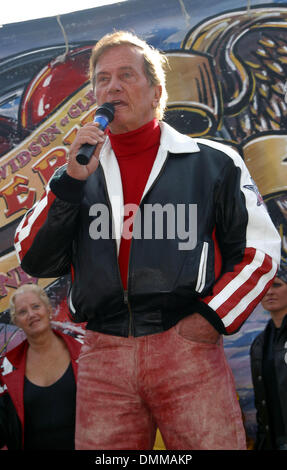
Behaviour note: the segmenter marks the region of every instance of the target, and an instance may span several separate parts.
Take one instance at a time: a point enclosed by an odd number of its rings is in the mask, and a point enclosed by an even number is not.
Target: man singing
[[[80,129],[70,149],[68,164],[56,171],[43,197],[25,216],[16,232],[15,245],[24,270],[36,277],[57,277],[71,272],[72,282],[69,298],[69,307],[74,321],[87,322],[85,340],[79,360],[76,443],[77,449],[152,449],[155,431],[159,427],[167,449],[245,449],[245,435],[231,371],[224,355],[222,335],[236,332],[262,298],[275,276],[280,257],[280,238],[273,225],[241,157],[230,147],[208,140],[191,138],[177,132],[162,120],[167,100],[164,56],[133,34],[120,31],[103,37],[94,47],[91,58],[91,80],[98,105],[108,102],[115,106],[115,114],[106,134],[93,121]],[[80,165],[75,157],[84,143],[97,146],[88,165]],[[160,221],[162,231],[155,230]]]

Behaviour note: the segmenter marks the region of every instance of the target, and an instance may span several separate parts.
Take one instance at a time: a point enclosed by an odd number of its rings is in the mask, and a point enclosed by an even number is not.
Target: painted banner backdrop
[[[56,168],[65,162],[70,145],[79,127],[93,118],[96,107],[88,76],[89,57],[92,47],[101,36],[115,29],[129,29],[168,55],[170,67],[167,76],[167,85],[169,97],[165,120],[183,133],[227,142],[238,150],[248,167],[282,239],[282,263],[287,267],[287,92],[286,82],[287,62],[287,9],[282,2],[257,1],[255,6],[244,0],[203,0],[196,2],[189,0],[128,0],[128,1],[54,17],[5,25],[0,30],[0,329],[0,354],[17,344],[21,339],[21,333],[9,323],[9,298],[16,288],[27,282],[38,283],[47,290],[55,310],[55,325],[75,334],[84,334],[84,325],[72,325],[67,318],[66,295],[70,280],[68,276],[57,279],[36,279],[26,274],[20,267],[13,246],[14,232],[23,215],[41,196],[46,185]],[[256,424],[249,361],[249,349],[251,341],[265,326],[268,316],[259,305],[239,332],[231,337],[225,338],[225,350],[233,371],[248,435],[254,437]]]

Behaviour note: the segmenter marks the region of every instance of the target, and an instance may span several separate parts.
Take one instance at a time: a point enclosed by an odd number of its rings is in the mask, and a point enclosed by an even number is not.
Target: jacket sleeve
[[[27,212],[16,230],[14,242],[16,252],[20,264],[24,271],[33,276],[41,278],[58,277],[69,273],[71,266],[74,234],[75,232],[81,199],[85,182],[74,179],[68,176],[66,172],[66,165],[58,169],[50,181],[41,199]]]
[[[5,404],[5,397],[1,395],[0,396],[0,450],[5,446],[7,445],[7,435],[8,423],[7,412]]]
[[[22,447],[22,429],[20,421],[13,403],[5,384],[1,381],[1,374],[0,376],[0,450],[20,450]]]
[[[0,450],[5,446],[7,446],[9,439],[9,425],[8,412],[7,401],[8,395],[7,388],[2,379],[2,375],[0,372]],[[0,371],[2,367],[2,359],[0,359]]]
[[[5,397],[4,393],[5,393],[3,384],[1,380],[1,374],[0,377],[0,451],[7,443],[7,410],[5,404]]]
[[[260,301],[271,284],[276,274],[280,258],[281,238],[272,222],[257,188],[248,171],[240,155],[228,146],[216,143],[215,146],[229,157],[225,166],[216,195],[216,208],[214,237],[215,251],[215,271],[221,266],[211,293],[201,299],[199,312],[211,322],[220,333],[227,334],[233,334],[239,329]]]

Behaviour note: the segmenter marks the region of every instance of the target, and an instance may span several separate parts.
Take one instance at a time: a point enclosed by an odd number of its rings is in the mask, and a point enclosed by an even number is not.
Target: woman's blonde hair
[[[107,35],[106,35],[97,42],[92,51],[90,62],[90,78],[94,91],[96,86],[95,73],[95,69],[99,58],[107,49],[123,45],[127,45],[138,48],[143,53],[144,69],[146,75],[151,85],[160,85],[162,89],[162,93],[157,107],[155,110],[155,117],[161,121],[163,118],[168,96],[167,97],[165,68],[168,63],[165,55],[142,40],[132,33],[127,31],[118,31]]]
[[[44,289],[39,286],[35,284],[25,284],[21,286],[12,294],[9,304],[10,310],[10,316],[12,323],[15,323],[16,310],[15,305],[15,300],[17,295],[22,294],[28,292],[32,292],[36,294],[39,298],[46,306],[48,310],[52,312],[52,306],[49,298]]]

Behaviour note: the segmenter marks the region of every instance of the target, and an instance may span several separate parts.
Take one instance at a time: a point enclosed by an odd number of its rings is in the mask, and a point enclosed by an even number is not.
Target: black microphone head
[[[96,115],[104,115],[108,120],[110,122],[113,120],[114,116],[115,109],[113,104],[108,102],[105,103],[97,108]]]

